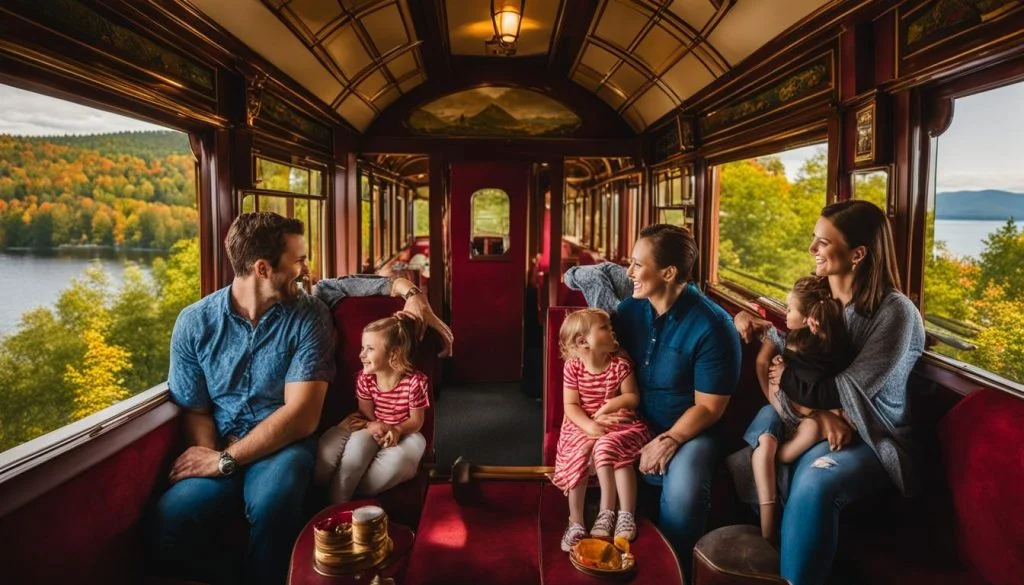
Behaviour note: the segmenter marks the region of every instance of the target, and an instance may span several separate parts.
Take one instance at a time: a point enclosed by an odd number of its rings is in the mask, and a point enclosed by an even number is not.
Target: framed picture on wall
[[[855,110],[855,129],[854,162],[860,162],[875,161],[876,143],[876,102],[872,100]]]

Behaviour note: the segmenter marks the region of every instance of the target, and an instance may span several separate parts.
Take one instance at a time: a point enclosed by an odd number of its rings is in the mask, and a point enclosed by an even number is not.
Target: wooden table
[[[291,585],[365,585],[376,575],[393,578],[397,581],[401,582],[407,563],[408,556],[414,540],[414,532],[408,527],[390,520],[388,531],[394,546],[393,551],[384,562],[372,569],[350,575],[336,576],[325,576],[314,570],[313,561],[314,542],[313,529],[315,524],[333,515],[367,505],[376,505],[375,501],[361,500],[330,506],[323,509],[307,523],[300,533],[293,548],[287,583]]]

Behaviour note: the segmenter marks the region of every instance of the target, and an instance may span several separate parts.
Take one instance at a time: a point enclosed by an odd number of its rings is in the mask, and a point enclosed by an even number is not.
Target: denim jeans
[[[189,478],[177,482],[159,499],[147,527],[149,557],[159,571],[220,584],[237,582],[281,585],[285,580],[293,544],[306,519],[303,504],[314,466],[315,436],[288,446],[241,469],[233,477]],[[250,526],[248,549],[243,570],[239,571],[238,562],[217,546],[215,537],[227,523],[229,527],[235,523],[229,514],[236,509],[239,495],[244,502],[244,510]]]
[[[680,446],[670,461],[665,475],[647,474],[642,476],[645,482],[661,487],[658,527],[672,545],[679,556],[688,582],[692,582],[692,552],[697,540],[704,534],[711,501],[711,485],[714,468],[720,445],[720,432],[717,424]]]
[[[887,488],[891,483],[887,473],[870,446],[859,441],[836,452],[830,452],[827,441],[822,441],[807,451],[793,464],[779,467],[780,493],[785,502],[781,530],[781,575],[795,585],[821,585],[827,579],[837,547],[839,514],[845,505]]]

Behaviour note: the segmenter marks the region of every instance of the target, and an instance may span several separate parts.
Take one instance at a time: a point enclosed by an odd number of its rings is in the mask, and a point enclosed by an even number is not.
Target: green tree
[[[981,273],[977,283],[979,296],[983,294],[989,286],[995,285],[1003,289],[1007,298],[1024,301],[1024,231],[1018,229],[1011,217],[1004,225],[985,240],[985,250],[981,253],[980,264]]]
[[[71,417],[77,420],[99,411],[128,397],[130,393],[124,385],[124,379],[119,373],[131,368],[128,352],[115,345],[108,344],[104,338],[102,326],[86,330],[83,337],[87,348],[80,367],[68,365],[63,378],[74,394],[75,409]]]

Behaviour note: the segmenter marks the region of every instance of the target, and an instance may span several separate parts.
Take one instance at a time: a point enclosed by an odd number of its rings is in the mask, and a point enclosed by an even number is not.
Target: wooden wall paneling
[[[359,250],[361,230],[361,218],[359,192],[359,180],[356,156],[354,152],[344,150],[337,146],[335,147],[334,188],[329,203],[330,232],[334,246],[334,275],[356,274],[360,271]]]
[[[564,206],[564,175],[565,161],[561,159],[551,159],[548,166],[550,181],[550,225],[549,236],[550,242],[548,286],[548,306],[558,306],[558,294],[562,277],[561,270],[561,249]]]
[[[431,306],[435,313],[443,319],[448,319],[447,274],[448,240],[445,225],[448,216],[447,169],[448,163],[444,156],[432,153],[429,158],[429,215],[430,233],[429,237],[430,255],[430,279],[428,285],[428,295]]]

